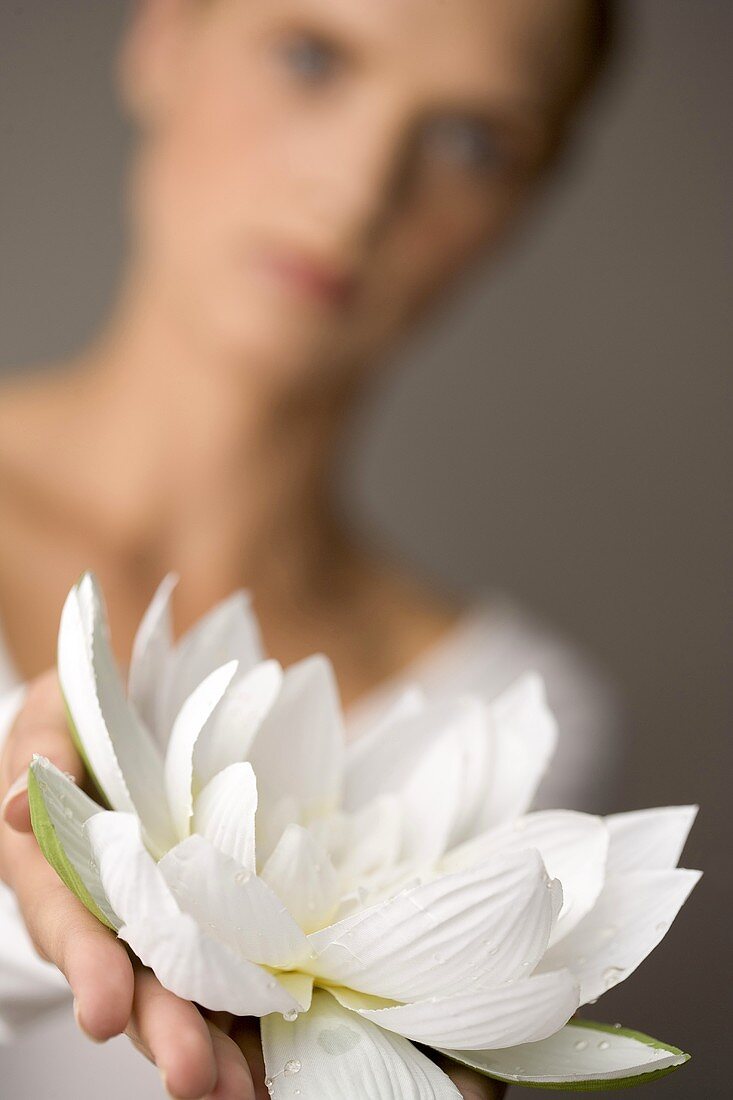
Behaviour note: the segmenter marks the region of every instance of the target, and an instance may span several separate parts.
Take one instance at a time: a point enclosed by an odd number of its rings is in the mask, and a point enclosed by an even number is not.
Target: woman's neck
[[[351,395],[326,386],[273,384],[266,371],[189,339],[181,325],[172,324],[147,290],[145,295],[128,286],[111,320],[88,351],[61,376],[55,386],[57,415],[62,407],[64,450],[52,479],[67,512],[104,539],[153,583],[168,569],[176,569],[186,581],[180,590],[181,603],[190,605],[190,618],[237,585],[253,588],[260,606],[301,602],[326,589],[324,571],[335,572],[349,560],[347,542],[330,507],[329,474]]]

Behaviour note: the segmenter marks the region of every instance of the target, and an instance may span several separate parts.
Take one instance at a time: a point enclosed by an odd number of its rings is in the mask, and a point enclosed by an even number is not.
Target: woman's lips
[[[266,249],[257,252],[257,261],[266,272],[297,292],[313,299],[332,306],[345,306],[352,298],[358,284],[355,275],[326,262],[312,258],[294,250]]]

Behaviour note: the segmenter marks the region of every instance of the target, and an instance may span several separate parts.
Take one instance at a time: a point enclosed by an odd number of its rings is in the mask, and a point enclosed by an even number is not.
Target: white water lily
[[[695,808],[658,809],[602,818],[566,811],[525,813],[554,746],[555,726],[539,675],[528,673],[489,707],[472,697],[429,706],[417,690],[409,690],[376,729],[347,746],[334,676],[326,658],[313,656],[286,669],[261,657],[257,628],[242,593],[223,603],[174,646],[169,621],[170,577],[160,587],[137,633],[126,691],[111,654],[103,602],[92,577],[86,574],[65,601],[59,637],[59,678],[75,736],[106,810],[48,762],[36,756],[28,778],[33,822],[41,847],[66,883],[172,991],[207,1008],[260,1017],[269,1091],[279,1100],[299,1095],[331,1100],[439,1100],[460,1095],[448,1078],[414,1043],[421,1043],[500,1080],[578,1088],[647,1079],[679,1066],[688,1056],[633,1032],[571,1019],[577,1008],[630,974],[660,941],[699,875],[675,867]]]

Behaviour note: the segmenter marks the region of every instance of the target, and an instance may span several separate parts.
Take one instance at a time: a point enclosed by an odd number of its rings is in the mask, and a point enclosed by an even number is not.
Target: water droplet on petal
[[[246,882],[249,877],[248,873],[244,870],[241,870],[235,873],[234,878],[235,883],[240,884],[240,885]]]
[[[574,1049],[578,1051],[582,1051],[586,1049],[588,1045],[587,1040],[579,1040],[574,1043]]]
[[[297,1019],[299,1014],[296,1009],[290,1009],[283,1013],[283,1019],[289,1022],[293,1022]]]
[[[598,1043],[598,1050],[606,1050],[610,1048],[610,1044],[607,1040],[603,1040]]]
[[[665,921],[661,921],[656,924],[655,929],[658,933],[664,932],[668,928],[668,923]]]
[[[593,1005],[597,1004],[598,1000],[598,998],[595,998],[588,1000],[587,1004]]]
[[[302,1067],[301,1060],[297,1059],[290,1059],[285,1063],[284,1070],[284,1074],[287,1076],[291,1076],[299,1073]]]

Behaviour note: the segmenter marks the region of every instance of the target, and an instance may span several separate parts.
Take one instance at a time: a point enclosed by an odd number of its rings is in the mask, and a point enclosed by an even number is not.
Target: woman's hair
[[[579,68],[578,77],[574,90],[574,95],[579,98],[593,89],[606,72],[615,52],[619,28],[619,8],[622,0],[587,0],[588,8],[588,16],[583,59]]]

